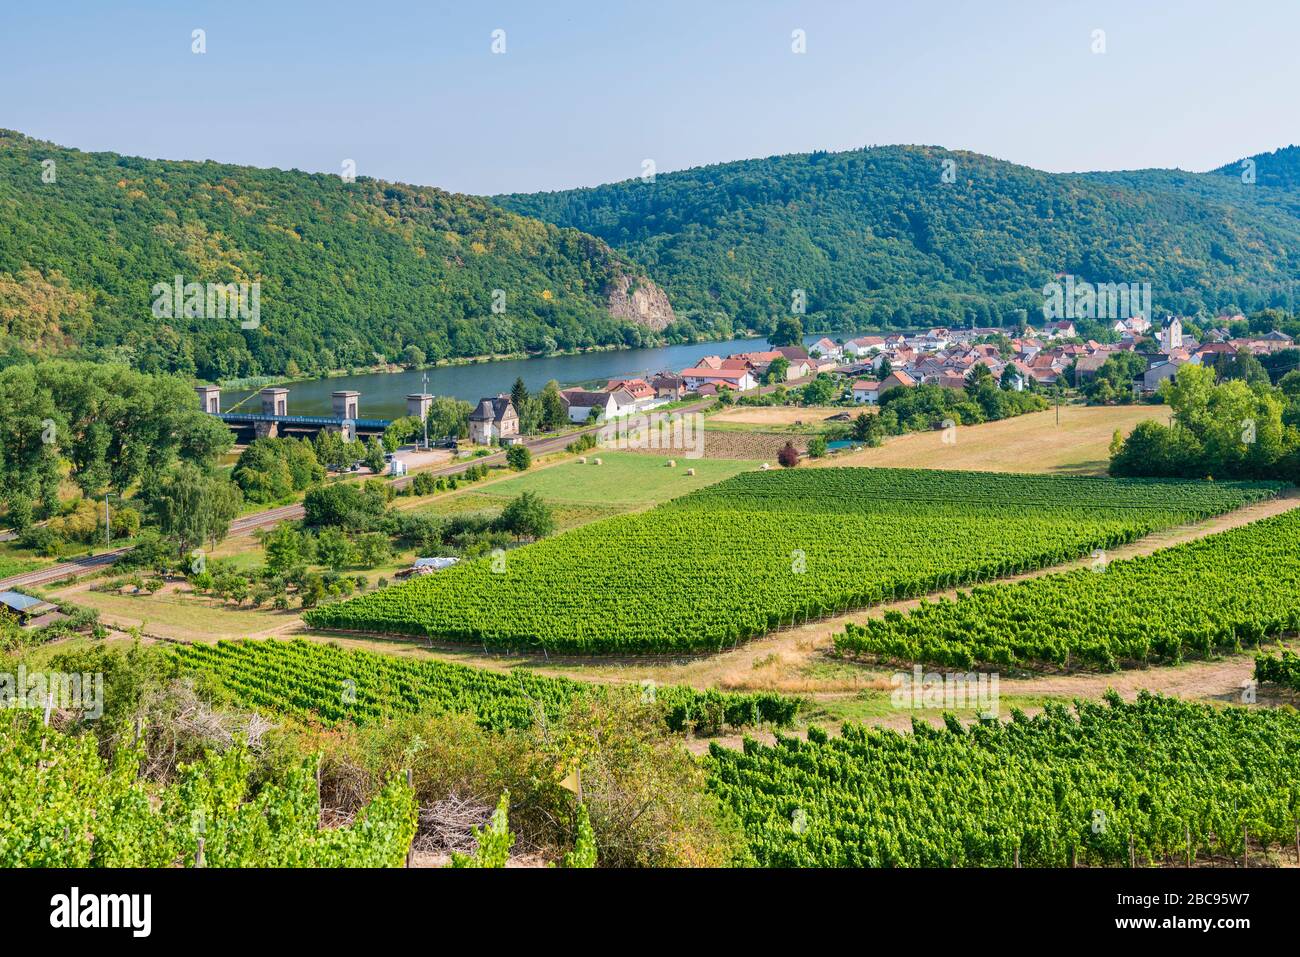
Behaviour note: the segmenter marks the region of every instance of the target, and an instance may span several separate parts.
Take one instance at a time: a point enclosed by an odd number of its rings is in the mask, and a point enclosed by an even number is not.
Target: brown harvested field
[[[832,407],[810,407],[774,406],[772,407],[734,407],[725,411],[709,416],[708,423],[724,422],[763,425],[792,425],[800,422],[805,423],[821,422],[833,416],[850,410]]]
[[[882,447],[849,454],[834,455],[810,464],[826,466],[904,467],[961,470],[1023,472],[1050,472],[1066,474],[1106,474],[1111,439],[1117,428],[1127,435],[1140,422],[1148,420],[1167,421],[1169,407],[1144,405],[1107,407],[1061,406],[1059,427],[1053,410],[957,429],[954,443],[944,444],[941,431],[908,434],[887,439]]]

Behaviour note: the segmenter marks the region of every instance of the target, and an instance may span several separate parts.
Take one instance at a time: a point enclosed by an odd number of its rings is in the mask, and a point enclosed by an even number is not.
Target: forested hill
[[[1282,204],[1263,204],[1214,174],[1172,174],[1196,183],[1172,186],[1156,174],[1079,175],[1046,173],[976,154],[916,146],[892,146],[837,153],[798,154],[727,163],[585,189],[495,197],[505,208],[593,233],[641,263],[669,293],[678,311],[721,309],[752,325],[790,308],[792,289],[805,289],[811,329],[1003,320],[1022,308],[1041,316],[1043,285],[1061,272],[1094,282],[1152,282],[1155,311],[1191,312],[1227,307],[1249,309],[1275,302],[1299,263],[1287,264],[1287,251],[1300,249],[1300,223]]]
[[[1252,172],[1256,184],[1272,189],[1300,189],[1300,147],[1292,145],[1267,153],[1262,153],[1228,164],[1213,171],[1214,173],[1242,179],[1243,173]]]
[[[172,371],[212,378],[315,371],[405,360],[657,341],[672,307],[640,268],[596,238],[510,213],[479,198],[375,180],[198,162],[160,161],[72,150],[0,129],[0,358],[69,353],[95,358],[121,357],[147,372]],[[260,325],[242,330],[239,318],[155,318],[153,286],[180,274],[186,282],[260,282]],[[493,290],[504,290],[504,312],[493,312]]]

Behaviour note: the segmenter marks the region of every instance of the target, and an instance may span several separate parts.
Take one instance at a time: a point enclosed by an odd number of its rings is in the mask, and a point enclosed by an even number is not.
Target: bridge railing
[[[214,417],[226,422],[244,423],[261,422],[272,422],[290,425],[317,426],[342,426],[349,421],[355,428],[368,429],[385,429],[391,424],[391,420],[361,418],[351,419],[323,416],[272,415],[257,413],[213,413]]]

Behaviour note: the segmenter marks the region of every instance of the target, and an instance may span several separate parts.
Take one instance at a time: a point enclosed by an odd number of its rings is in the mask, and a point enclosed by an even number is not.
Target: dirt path
[[[618,683],[646,681],[736,690],[769,690],[806,695],[829,714],[858,718],[853,705],[865,696],[883,698],[890,689],[895,667],[839,660],[826,654],[847,622],[861,622],[893,610],[908,611],[920,602],[915,599],[884,604],[779,631],[723,653],[679,658],[573,659],[497,654],[459,646],[428,646],[420,642],[366,635],[312,632],[294,614],[266,629],[249,628],[246,634],[257,637],[298,637],[412,657],[434,656],[503,672],[519,667],[584,680]],[[1253,671],[1253,655],[1245,654],[1213,660],[1104,673],[1000,677],[1000,695],[1033,712],[1037,707],[1023,702],[1051,698],[1097,698],[1112,688],[1128,699],[1144,689],[1190,699],[1239,701]],[[1300,508],[1300,489],[1291,489],[1278,497],[1203,521],[1169,528],[1107,553],[1110,560],[1136,557]],[[863,714],[869,722],[904,729],[910,726],[912,711]],[[1090,565],[1090,557],[1000,580],[1006,582],[1025,580]],[[107,624],[122,626],[135,624],[110,613],[102,616]],[[1263,692],[1257,693],[1261,704],[1280,703]],[[68,595],[89,587],[88,581],[66,589]],[[956,588],[926,597],[955,596]],[[203,635],[179,635],[183,640],[204,640]],[[822,723],[838,725],[838,716]],[[939,721],[937,713],[923,716]]]

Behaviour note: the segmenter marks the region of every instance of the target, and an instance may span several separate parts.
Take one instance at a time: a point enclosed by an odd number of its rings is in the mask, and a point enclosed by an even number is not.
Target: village
[[[1114,354],[1141,354],[1147,366],[1131,383],[1134,397],[1150,396],[1184,364],[1207,365],[1243,351],[1258,357],[1294,347],[1293,337],[1277,329],[1256,337],[1234,337],[1225,327],[1245,321],[1243,315],[1221,317],[1221,325],[1208,330],[1200,342],[1185,331],[1183,318],[1169,315],[1157,327],[1141,315],[1111,322],[1117,341],[1105,343],[1082,338],[1074,322],[1065,320],[1024,327],[1012,338],[1002,328],[932,329],[922,332],[867,335],[841,341],[826,336],[807,346],[786,346],[725,356],[707,355],[691,367],[677,371],[665,370],[648,377],[610,380],[603,389],[570,388],[561,392],[570,421],[578,425],[641,413],[691,397],[710,398],[725,393],[750,393],[764,386],[795,385],[824,374],[843,384],[842,397],[857,404],[876,405],[888,389],[932,385],[961,390],[975,365],[983,364],[1002,387],[1019,392],[1028,389],[1083,388]],[[520,441],[518,417],[507,395],[482,398],[470,419],[470,441],[477,445]]]

